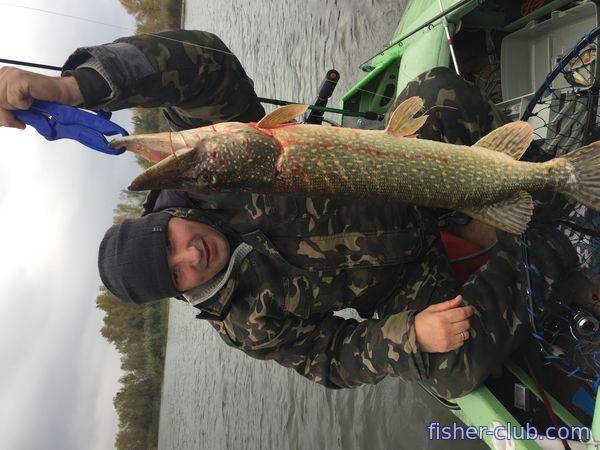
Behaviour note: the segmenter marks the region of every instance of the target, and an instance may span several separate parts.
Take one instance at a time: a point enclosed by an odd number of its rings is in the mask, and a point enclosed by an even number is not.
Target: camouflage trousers
[[[421,261],[409,267],[400,290],[387,302],[379,307],[378,313],[380,318],[404,309],[421,310],[432,304],[454,298],[458,292],[462,295],[465,304],[475,306],[476,312],[471,318],[470,337],[459,350],[443,353],[424,353],[425,374],[418,380],[440,396],[449,399],[465,395],[481,385],[493,369],[500,364],[526,339],[530,332],[526,298],[523,287],[525,274],[520,262],[522,258],[521,238],[500,232],[490,260],[476,272],[460,289],[456,286],[451,267],[440,238],[437,222],[438,210],[424,209],[428,224],[427,249]],[[418,134],[423,138],[465,145],[471,145],[490,131],[504,123],[503,119],[477,88],[461,79],[446,68],[436,68],[421,75],[409,84],[398,100],[415,95],[423,98],[430,118]],[[532,255],[530,264],[545,277],[537,279],[534,288],[539,295],[547,295],[554,278],[571,263],[564,257],[571,245],[564,235],[549,231],[533,230],[527,236],[541,250]]]

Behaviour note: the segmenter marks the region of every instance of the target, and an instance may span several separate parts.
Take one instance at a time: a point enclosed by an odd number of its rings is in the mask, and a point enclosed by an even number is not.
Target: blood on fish
[[[288,143],[284,143],[277,138],[272,131],[266,129],[258,128],[250,122],[251,126],[262,133],[267,135],[273,139],[278,145],[280,150],[278,155],[276,159],[275,166],[277,172],[281,172],[281,166],[283,157],[285,153],[285,145]]]

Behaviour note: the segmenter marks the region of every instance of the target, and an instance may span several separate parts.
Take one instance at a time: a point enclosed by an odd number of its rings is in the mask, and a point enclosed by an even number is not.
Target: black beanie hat
[[[98,261],[99,270],[102,281],[109,291],[122,300],[137,303],[143,303],[174,296],[179,294],[173,283],[167,261],[167,228],[171,215],[166,212],[156,212],[137,219],[128,219],[117,225],[112,226],[106,233],[100,245]]]

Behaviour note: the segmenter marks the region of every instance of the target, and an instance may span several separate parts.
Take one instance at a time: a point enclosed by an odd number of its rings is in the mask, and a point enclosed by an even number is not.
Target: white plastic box
[[[548,74],[559,60],[570,51],[578,39],[594,28],[600,23],[597,6],[591,2],[585,2],[566,11],[556,11],[552,13],[551,18],[540,23],[532,23],[517,31],[508,35],[503,39],[501,49],[501,70],[502,94],[504,102],[516,99],[532,93],[542,84]],[[560,75],[553,86],[560,89],[562,83],[567,87],[567,83]]]

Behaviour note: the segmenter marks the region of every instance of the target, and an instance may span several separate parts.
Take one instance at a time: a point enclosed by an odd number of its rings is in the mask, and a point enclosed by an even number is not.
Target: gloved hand
[[[75,78],[70,76],[62,77],[52,77],[39,74],[12,67],[0,67],[0,126],[25,129],[25,124],[15,119],[11,111],[16,109],[25,110],[29,108],[34,100],[44,100],[74,106],[82,104],[84,100]]]

